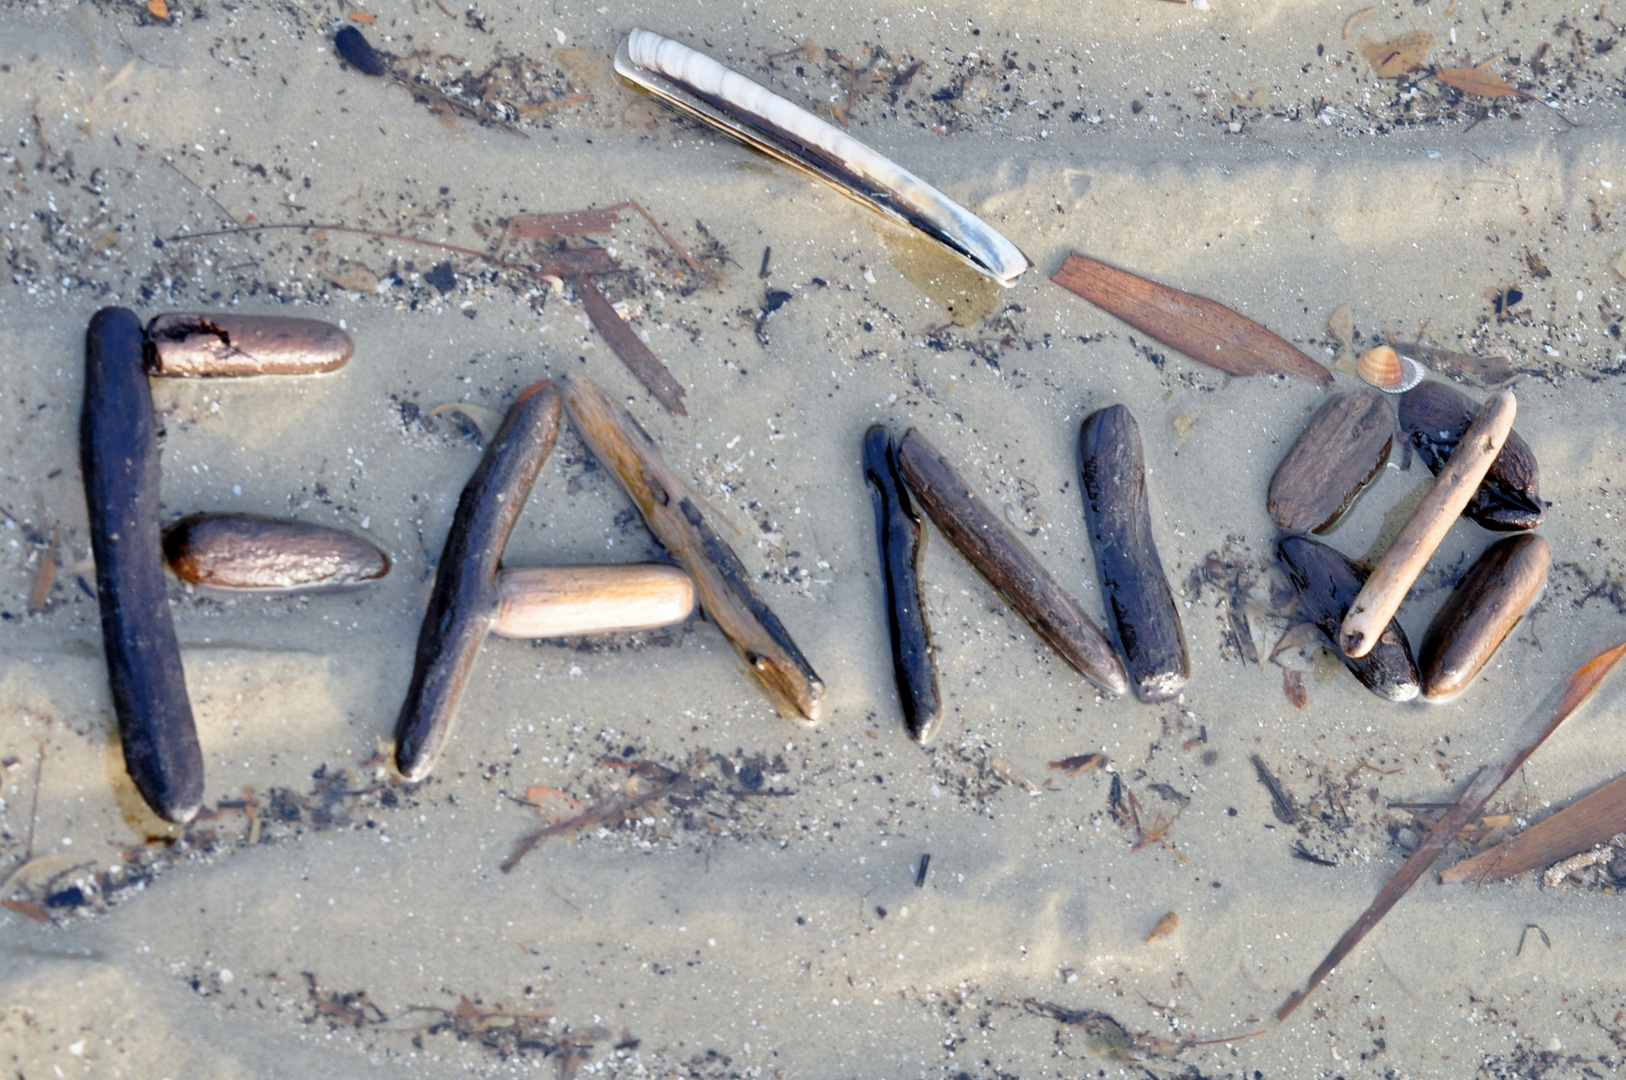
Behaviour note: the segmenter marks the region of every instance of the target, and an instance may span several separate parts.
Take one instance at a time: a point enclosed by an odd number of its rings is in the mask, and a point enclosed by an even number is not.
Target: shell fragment
[[[920,178],[834,126],[748,78],[685,45],[644,30],[633,29],[619,47],[614,68],[626,80],[685,113],[786,164],[820,179],[892,220],[922,230],[978,270],[1008,288],[1032,263],[1013,243],[975,215]]]

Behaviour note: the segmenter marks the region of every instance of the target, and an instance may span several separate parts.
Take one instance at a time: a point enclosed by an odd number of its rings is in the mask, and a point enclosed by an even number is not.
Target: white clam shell
[[[624,78],[688,114],[785,163],[809,173],[891,219],[921,229],[985,275],[1008,287],[1032,264],[1013,243],[981,219],[920,178],[829,123],[744,76],[681,43],[635,28],[618,48],[614,68]]]

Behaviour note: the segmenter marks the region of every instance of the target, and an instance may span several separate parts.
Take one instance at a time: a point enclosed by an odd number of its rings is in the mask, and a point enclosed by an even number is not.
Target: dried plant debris
[[[1259,644],[1273,639],[1266,635],[1269,624],[1282,624],[1281,614],[1294,602],[1290,588],[1283,582],[1277,588],[1268,580],[1268,567],[1262,567],[1240,535],[1227,536],[1224,547],[1209,552],[1189,571],[1181,594],[1196,604],[1211,597],[1219,612],[1217,617],[1221,630],[1221,659],[1258,665],[1261,658]]]
[[[1436,39],[1427,30],[1415,30],[1383,42],[1375,42],[1363,36],[1359,48],[1379,78],[1394,78],[1421,67],[1436,43]]]
[[[151,838],[147,844],[118,846],[110,859],[73,858],[52,863],[36,860],[15,872],[0,893],[5,899],[33,905],[50,918],[98,913],[143,890],[153,879],[179,864],[213,860],[249,846],[287,842],[309,834],[341,829],[358,830],[382,827],[395,811],[416,808],[420,799],[387,781],[380,758],[350,770],[321,766],[312,773],[312,787],[304,793],[276,786],[261,792],[250,789],[202,808],[189,824],[170,835]]]
[[[501,1061],[523,1061],[529,1056],[552,1061],[561,1080],[576,1076],[581,1065],[594,1059],[594,1050],[608,1043],[619,1049],[636,1048],[640,1042],[625,1029],[618,1038],[600,1024],[575,1031],[550,1009],[531,1006],[513,1007],[460,993],[455,1003],[410,1005],[389,1016],[365,990],[334,991],[323,988],[314,972],[302,972],[309,1011],[302,1021],[307,1025],[325,1025],[330,1031],[346,1028],[375,1032],[384,1047],[391,1046],[390,1035],[411,1035],[412,1047],[423,1050],[427,1036],[446,1036],[474,1046]]]
[[[611,839],[619,830],[645,848],[657,841],[681,842],[691,836],[712,837],[755,828],[755,816],[763,800],[785,798],[792,790],[778,786],[787,769],[783,760],[741,755],[739,761],[701,749],[686,759],[665,764],[652,761],[607,759],[599,763],[613,771],[614,783],[602,785],[598,793],[585,800],[566,795],[582,807],[578,813],[560,817],[522,837],[500,867],[504,873],[512,873],[526,855],[551,838],[583,835]],[[553,798],[549,805],[556,809],[565,803]]]
[[[992,818],[994,798],[1003,790],[1018,785],[1006,761],[994,751],[993,744],[968,733],[955,742],[941,742],[931,748],[928,759],[933,795],[946,794],[956,799],[959,807]]]
[[[1462,827],[1472,822],[1499,788],[1558,727],[1589,699],[1626,652],[1626,643],[1599,654],[1546,696],[1513,734],[1497,759],[1474,774],[1463,793],[1448,808],[1427,836],[1311,974],[1303,989],[1291,994],[1275,1014],[1278,1021],[1285,1020],[1354,949],[1367,934],[1440,857]]]
[[[1189,798],[1169,785],[1158,783],[1148,785],[1148,790],[1158,795],[1160,799],[1173,804],[1175,809],[1171,811],[1160,808],[1152,809],[1124,783],[1119,775],[1114,774],[1108,795],[1109,816],[1115,823],[1131,832],[1131,851],[1139,851],[1150,846],[1159,846],[1175,856],[1183,863],[1187,861],[1184,855],[1167,839]]]
[[[1574,875],[1594,888],[1601,884],[1615,892],[1626,877],[1626,851],[1620,850],[1624,842],[1619,834],[1626,823],[1626,775],[1611,781],[1513,837],[1441,872],[1441,883],[1480,882],[1507,878],[1538,868],[1549,867],[1543,883],[1555,887]],[[1584,875],[1580,871],[1602,867],[1593,873]]]
[[[346,26],[335,35],[334,45],[341,58],[365,76],[384,78],[407,89],[417,101],[452,125],[460,118],[494,126],[528,137],[521,124],[544,124],[557,111],[588,104],[594,97],[582,74],[555,54],[553,64],[526,54],[498,54],[479,72],[459,57],[425,48],[399,57],[375,48],[356,27]]]

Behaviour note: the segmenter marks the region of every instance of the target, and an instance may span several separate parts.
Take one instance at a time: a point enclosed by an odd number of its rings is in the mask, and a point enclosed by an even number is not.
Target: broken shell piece
[[[1408,357],[1402,357],[1390,346],[1379,346],[1364,353],[1357,359],[1356,366],[1358,375],[1369,384],[1387,393],[1398,394],[1406,392],[1420,383],[1426,374],[1422,365]]]
[[[782,162],[823,181],[892,220],[922,230],[982,273],[1008,287],[1032,265],[1013,243],[975,215],[915,175],[817,116],[684,44],[635,28],[619,46],[615,61],[617,74],[677,109]]]
[[[350,533],[304,522],[238,514],[202,514],[184,518],[164,532],[164,554],[176,576],[189,583],[229,589],[286,591],[331,588],[360,584],[383,577],[391,567],[389,557],[373,544]]]
[[[694,580],[679,567],[658,563],[623,565],[532,567],[505,569],[498,574],[499,607],[491,632],[506,638],[535,639],[627,632],[656,628],[684,621],[695,608]]]
[[[208,377],[270,375],[303,375],[329,372],[343,366],[354,352],[353,341],[343,329],[321,320],[269,316],[193,313],[168,313],[155,317],[147,326],[147,370],[150,375],[165,377]]]

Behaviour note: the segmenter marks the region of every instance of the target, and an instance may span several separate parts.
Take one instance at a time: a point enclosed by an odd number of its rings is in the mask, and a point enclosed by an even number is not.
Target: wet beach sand
[[[1269,1019],[1418,841],[1424,818],[1390,803],[1448,802],[1546,692],[1626,633],[1626,352],[1622,343],[1623,39],[1609,13],[1546,2],[1499,10],[1361,3],[854,5],[826,14],[788,4],[172,4],[165,23],[140,4],[43,2],[0,5],[0,251],[0,418],[0,873],[13,874],[0,915],[0,1062],[33,1076],[1364,1077],[1594,1076],[1626,1059],[1625,921],[1608,864],[1553,888],[1536,873],[1477,888],[1421,883],[1286,1024]],[[1380,701],[1325,654],[1305,660],[1301,709],[1268,656],[1285,628],[1265,492],[1278,461],[1326,395],[1309,381],[1228,377],[1160,346],[1048,281],[1073,250],[1235,306],[1330,367],[1342,352],[1326,321],[1350,304],[1357,351],[1390,338],[1510,361],[1521,433],[1540,459],[1553,566],[1544,596],[1470,690],[1446,705]],[[824,721],[810,730],[778,716],[709,622],[597,641],[486,641],[446,752],[427,782],[402,786],[386,767],[420,620],[456,498],[516,393],[564,371],[585,373],[626,404],[701,499],[827,687]],[[183,830],[152,817],[123,774],[101,646],[77,443],[87,318],[109,303],[153,314],[214,308],[330,319],[356,339],[349,366],[321,378],[152,382],[162,439],[164,524],[203,511],[289,516],[370,537],[395,563],[377,586],[329,595],[235,596],[170,584],[207,775],[203,814]],[[872,422],[925,432],[1098,622],[1104,617],[1078,491],[1076,436],[1083,416],[1121,402],[1141,426],[1156,541],[1184,620],[1192,677],[1176,702],[1109,701],[1045,647],[930,526],[923,575],[946,708],[927,748],[909,741],[894,691],[862,436]],[[673,36],[839,121],[1006,232],[1037,264],[1010,290],[989,293],[854,203],[687,122],[614,81],[608,56],[634,25]],[[691,266],[635,211],[598,236],[624,269],[597,282],[685,389],[686,419],[662,410],[591,327],[570,287],[405,241],[302,228],[177,239],[247,225],[329,222],[494,251],[508,218],[638,200],[694,258]],[[512,535],[507,565],[641,562],[661,555],[618,486],[567,426]],[[1626,682],[1617,675],[1493,800],[1487,812],[1531,822],[1626,770]],[[1350,557],[1374,559],[1427,487],[1428,470],[1397,447],[1388,467],[1327,539]],[[1399,615],[1413,642],[1492,534],[1459,521]],[[550,806],[627,809],[499,866],[546,818],[524,801],[535,787]],[[1423,68],[1383,80],[1360,47],[1424,29],[1436,40]],[[395,57],[393,82],[340,65],[331,40],[343,22]],[[1532,96],[1470,96],[1427,73],[1498,58],[1488,70]],[[1048,763],[1103,752],[1111,767],[1070,776]],[[471,106],[414,100],[411,74]],[[1487,381],[1472,367],[1454,383],[1482,401]]]

